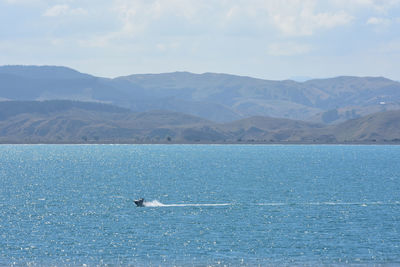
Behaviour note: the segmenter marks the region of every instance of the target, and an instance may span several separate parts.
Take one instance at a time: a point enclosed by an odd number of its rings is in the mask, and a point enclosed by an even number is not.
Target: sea
[[[385,266],[400,265],[400,146],[380,145],[0,145],[0,266],[266,266]],[[144,207],[136,207],[133,200],[145,197]]]

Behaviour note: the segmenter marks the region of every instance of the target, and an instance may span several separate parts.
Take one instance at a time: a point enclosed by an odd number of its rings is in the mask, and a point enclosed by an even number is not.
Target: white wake
[[[362,206],[385,205],[400,205],[399,200],[394,202],[318,202],[286,203],[282,202],[260,203],[256,203],[248,204],[246,205],[267,206],[319,206],[328,205],[326,206],[335,205],[345,205],[352,206],[350,205]],[[216,206],[231,206],[235,204],[231,203],[196,203],[174,204],[166,204],[162,203],[157,200],[150,201],[145,201],[143,204],[144,207],[204,207],[211,206],[209,207]]]
[[[146,207],[181,207],[200,206],[228,206],[232,204],[230,203],[223,203],[219,204],[217,203],[193,204],[164,204],[158,201],[158,200],[155,200],[151,201],[146,201],[142,204]]]
[[[263,206],[293,206],[297,205],[301,206],[326,205],[345,205],[352,206],[350,205],[363,206],[367,206],[372,205],[370,206],[377,205],[399,205],[400,203],[400,202],[396,201],[397,202],[320,202],[300,203],[261,203],[256,205]]]

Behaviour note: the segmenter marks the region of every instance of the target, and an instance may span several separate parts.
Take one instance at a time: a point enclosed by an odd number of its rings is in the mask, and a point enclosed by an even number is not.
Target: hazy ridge
[[[233,75],[212,73],[196,74],[185,72],[180,72],[157,74],[141,74],[119,77],[113,79],[103,78],[81,73],[70,68],[50,66],[1,66],[0,71],[0,99],[15,100],[47,100],[64,99],[107,103],[127,108],[135,112],[145,112],[153,110],[166,110],[194,115],[216,122],[228,122],[254,116],[262,116],[284,118],[326,123],[336,123],[381,111],[400,109],[400,83],[381,77],[353,77],[347,76],[325,79],[316,79],[303,82],[296,82],[291,80],[273,81]]]

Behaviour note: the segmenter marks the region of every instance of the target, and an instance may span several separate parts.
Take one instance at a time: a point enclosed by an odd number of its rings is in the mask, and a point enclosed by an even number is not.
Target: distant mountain
[[[134,114],[131,110],[107,104],[61,100],[51,101],[8,101],[0,102],[0,143],[200,143],[253,143],[355,143],[359,142],[374,143],[400,142],[400,111],[392,111],[380,112],[339,124],[327,126],[323,124],[292,120],[257,116],[226,123],[217,123],[187,114],[159,110]]]
[[[0,68],[0,97],[4,99],[15,100],[48,100],[63,99],[100,102],[109,102],[107,103],[119,102],[122,104],[121,98],[127,97],[104,78],[100,78],[85,74],[83,74],[71,69],[63,67],[43,66],[4,66]]]
[[[400,83],[379,77],[341,77],[326,79],[319,79],[311,80],[301,83],[289,80],[283,81],[271,81],[233,75],[209,73],[201,74],[195,74],[184,72],[174,73],[134,75],[116,78],[119,81],[128,81],[136,86],[144,88],[153,95],[161,95],[194,101],[218,104],[228,108],[240,117],[244,118],[252,116],[264,116],[297,119],[328,123],[342,121],[374,112],[395,109],[400,109]],[[337,111],[336,117],[329,115]]]
[[[56,100],[52,101],[8,101],[0,102],[0,142],[35,143],[41,142],[52,143],[65,142],[70,143],[92,141],[99,141],[104,142],[108,141],[115,142],[126,141],[133,142],[143,140],[157,140],[161,137],[165,139],[170,131],[169,129],[183,125],[187,126],[199,124],[206,124],[210,122],[201,118],[175,112],[161,111],[155,111],[143,113],[134,113],[130,110],[106,104],[63,100]]]
[[[0,73],[5,74],[17,76],[21,76],[26,78],[37,79],[61,79],[65,80],[70,79],[79,79],[86,78],[90,79],[94,77],[90,75],[81,73],[77,71],[70,68],[58,66],[24,66],[10,65],[0,66]]]
[[[367,115],[358,119],[350,120],[335,126],[331,130],[337,138],[339,140],[345,141],[349,140],[370,141],[374,142],[376,141],[380,142],[384,141],[393,140],[400,142],[400,110],[390,111],[376,113]]]
[[[256,116],[283,118],[311,121],[317,123],[336,123],[381,111],[400,109],[400,83],[381,77],[349,77],[345,76],[327,79],[316,79],[303,82],[296,82],[291,80],[279,81],[273,81],[233,75],[212,73],[196,74],[185,72],[180,72],[157,74],[140,74],[108,79],[81,73],[65,67],[47,66],[2,66],[0,70],[0,100],[50,100],[61,99],[107,103],[130,109],[135,112],[145,112],[153,110],[166,110],[193,115],[217,122],[229,122],[240,119]]]

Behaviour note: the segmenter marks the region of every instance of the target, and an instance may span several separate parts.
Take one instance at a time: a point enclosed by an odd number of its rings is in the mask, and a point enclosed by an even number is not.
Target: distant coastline
[[[322,143],[312,142],[296,142],[292,141],[282,142],[252,142],[248,141],[244,142],[131,142],[125,141],[115,142],[111,141],[97,142],[40,142],[19,142],[13,141],[7,142],[0,142],[0,145],[400,145],[400,141],[380,141],[376,142],[368,141],[341,142]]]
[[[384,111],[336,124],[324,124],[280,118],[276,118],[257,116],[225,123],[217,123],[197,117],[181,113],[166,111],[152,111],[140,113],[135,113],[129,110],[111,105],[99,103],[62,100],[50,101],[10,101],[0,102],[0,143],[7,144],[174,144],[400,144],[400,111]]]

